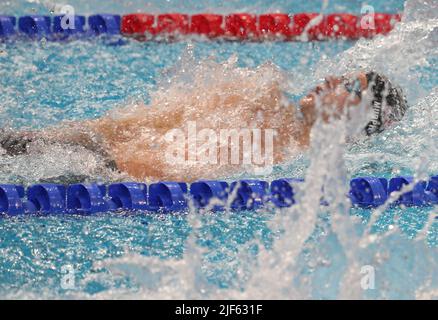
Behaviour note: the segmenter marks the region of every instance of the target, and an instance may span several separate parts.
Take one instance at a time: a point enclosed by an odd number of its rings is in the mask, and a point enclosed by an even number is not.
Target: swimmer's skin
[[[80,145],[115,161],[117,169],[128,174],[135,179],[172,180],[188,181],[222,176],[226,173],[239,172],[240,165],[221,166],[217,165],[176,166],[166,162],[163,138],[167,131],[176,128],[185,128],[187,121],[196,121],[198,131],[203,128],[209,128],[219,132],[220,129],[240,129],[244,123],[248,128],[275,129],[277,134],[274,139],[274,163],[280,163],[286,160],[291,147],[304,148],[309,144],[311,128],[319,115],[326,122],[342,113],[344,108],[360,104],[360,98],[351,94],[343,85],[341,77],[331,77],[326,79],[325,83],[318,86],[299,102],[303,116],[299,119],[295,108],[286,101],[278,85],[274,83],[255,99],[249,99],[244,92],[251,84],[233,84],[240,89],[228,87],[213,88],[201,101],[197,96],[186,95],[174,105],[162,108],[158,105],[122,109],[117,112],[117,117],[109,115],[94,120],[77,122],[65,122],[60,126],[38,131],[20,133],[30,140],[40,139],[53,143]],[[358,79],[362,90],[366,90],[368,84],[364,72],[347,76],[351,79]],[[316,108],[316,100],[321,108]]]

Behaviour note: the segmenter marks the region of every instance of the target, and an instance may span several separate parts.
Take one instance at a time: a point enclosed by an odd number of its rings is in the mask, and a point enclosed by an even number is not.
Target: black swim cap
[[[373,71],[366,73],[368,85],[368,90],[370,90],[372,97],[373,119],[365,126],[365,131],[368,136],[373,134],[382,132],[392,124],[392,123],[400,121],[403,117],[408,107],[407,101],[401,88],[392,84],[387,77],[384,76]]]

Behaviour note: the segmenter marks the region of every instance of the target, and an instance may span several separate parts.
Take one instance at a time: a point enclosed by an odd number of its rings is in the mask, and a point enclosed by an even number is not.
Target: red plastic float
[[[125,34],[142,35],[146,33],[155,34],[154,24],[155,20],[155,16],[150,14],[130,14],[122,17],[121,22],[121,33]]]
[[[339,38],[356,39],[360,37],[359,30],[359,20],[357,16],[344,13],[339,14],[331,14],[327,15],[324,19],[323,33],[324,37],[329,38]]]
[[[257,20],[257,16],[255,15],[244,13],[240,13],[236,14],[233,14],[226,16],[225,23],[225,35],[234,39],[254,39],[258,36]]]
[[[291,35],[292,39],[297,39],[301,37],[306,30],[306,36],[304,36],[302,40],[315,40],[322,35],[321,29],[321,25],[323,21],[323,16],[317,13],[300,13],[294,15],[292,20]],[[310,22],[312,23],[312,27],[307,27]]]
[[[213,38],[224,35],[225,31],[223,27],[223,22],[224,20],[222,15],[212,14],[195,14],[197,15],[192,15],[191,20],[190,29],[190,33],[195,34],[204,35],[208,37]]]
[[[259,33],[261,37],[270,38],[281,38],[286,39],[290,36],[291,32],[290,28],[291,20],[288,14],[283,14],[280,13],[276,14],[264,14],[259,16]]]
[[[189,16],[185,14],[171,13],[173,14],[164,14],[158,15],[157,20],[156,34],[163,36],[167,36],[184,35],[189,33],[190,29]]]

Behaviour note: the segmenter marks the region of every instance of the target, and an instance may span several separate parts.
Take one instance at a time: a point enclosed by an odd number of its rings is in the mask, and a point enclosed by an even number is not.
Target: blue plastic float
[[[183,183],[175,182],[160,182],[149,185],[148,208],[151,211],[175,211],[173,212],[186,210],[188,206],[187,201],[187,190],[188,192],[187,184]]]
[[[135,210],[148,210],[147,195],[147,188],[146,184],[140,183],[130,182],[125,183],[119,183],[110,185],[108,189],[108,195],[110,198],[109,202],[112,209]]]
[[[121,16],[117,15],[105,14],[98,14],[89,16],[88,21],[90,31],[96,35],[105,34],[113,35],[120,34],[120,28]]]
[[[258,180],[239,180],[241,181],[232,182],[230,186],[230,195],[236,194],[231,204],[231,208],[237,210],[252,210],[257,209],[264,205],[265,202],[269,200],[269,195],[268,191],[269,187],[269,183],[264,181]]]
[[[213,199],[215,200],[211,210],[217,211],[225,209],[225,206],[228,199],[228,194],[229,186],[227,182],[223,181],[200,181],[191,184],[190,188],[190,192],[191,198],[195,207],[200,208],[204,208],[210,206]]]
[[[15,33],[16,18],[12,16],[6,16],[0,15],[0,37],[10,37],[16,34]]]
[[[18,27],[20,32],[25,35],[31,38],[36,38],[51,35],[51,18],[48,16],[44,16],[32,15],[30,16],[24,16],[19,18],[18,23]]]
[[[111,210],[112,208],[109,203],[105,198],[106,194],[106,185],[90,184],[75,184],[68,186],[67,191],[66,212],[74,214],[91,214],[101,212],[106,212]]]

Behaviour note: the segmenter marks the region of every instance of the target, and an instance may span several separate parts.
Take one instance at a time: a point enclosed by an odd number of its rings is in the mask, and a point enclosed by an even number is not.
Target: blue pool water
[[[378,67],[397,79],[407,92],[412,108],[399,126],[368,142],[337,145],[334,132],[316,138],[318,145],[330,145],[330,154],[319,153],[316,147],[278,167],[266,178],[305,177],[309,182],[299,205],[289,210],[214,214],[160,215],[117,213],[92,216],[37,216],[0,219],[0,298],[112,298],[123,297],[158,298],[438,298],[438,275],[433,271],[438,265],[438,224],[432,219],[437,213],[436,207],[388,209],[382,212],[347,208],[341,200],[338,207],[319,208],[310,190],[313,185],[325,185],[330,198],[336,199],[341,195],[349,178],[362,175],[392,176],[406,174],[422,177],[438,173],[436,120],[438,75],[436,54],[437,16],[428,21],[413,22],[394,36],[370,41],[240,43],[189,40],[175,43],[143,43],[128,41],[122,45],[113,45],[104,39],[59,43],[49,41],[0,43],[0,126],[41,128],[67,120],[95,118],[114,108],[136,101],[148,102],[153,94],[171,84],[183,68],[192,68],[208,58],[223,63],[236,56],[236,67],[255,68],[265,63],[274,63],[287,77],[288,96],[295,101],[323,75],[366,66]],[[282,12],[360,12],[362,1],[158,1],[100,2],[68,1],[80,14],[103,12],[122,14],[136,11],[163,12],[262,12],[278,10]],[[101,171],[88,153],[53,148],[34,155],[14,158],[0,157],[0,182],[29,184],[72,173],[99,181],[119,179]],[[48,14],[51,8],[50,1],[28,1],[0,2],[0,13],[18,16],[31,13]],[[403,12],[405,0],[380,1],[366,1],[378,12]],[[364,290],[359,284],[363,265],[375,268],[375,289]],[[73,270],[74,287],[62,285],[69,270]],[[413,7],[420,6],[419,1],[409,1]]]

